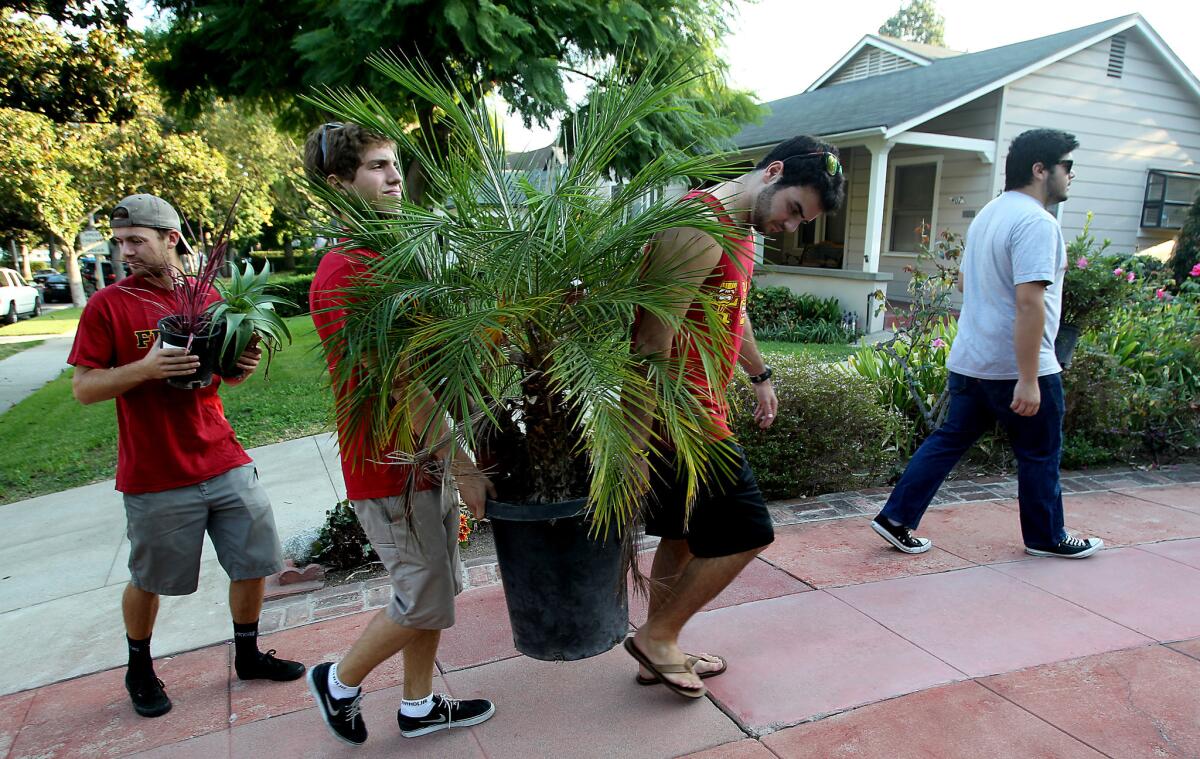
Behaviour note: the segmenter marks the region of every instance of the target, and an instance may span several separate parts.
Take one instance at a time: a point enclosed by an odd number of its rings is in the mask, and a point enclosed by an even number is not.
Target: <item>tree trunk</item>
[[[58,260],[56,241],[52,234],[48,239],[49,264],[52,269],[58,269]]]
[[[76,235],[74,249],[64,242],[63,246],[66,270],[73,306],[81,308],[86,304],[86,298],[83,286],[78,259],[82,252],[82,240]]]
[[[8,246],[11,259],[11,266],[14,270],[18,268],[18,261],[17,244],[15,238],[9,238],[8,242]]]
[[[19,243],[20,259],[20,270],[23,277],[28,283],[32,278],[32,273],[30,267],[30,252],[28,243],[24,241]]]
[[[120,283],[125,277],[125,269],[121,253],[120,246],[111,239],[108,242],[111,263],[115,278],[115,282]]]
[[[291,236],[285,236],[283,240],[283,255],[280,267],[281,271],[291,272],[295,271],[295,262],[294,249],[292,245],[293,242]]]

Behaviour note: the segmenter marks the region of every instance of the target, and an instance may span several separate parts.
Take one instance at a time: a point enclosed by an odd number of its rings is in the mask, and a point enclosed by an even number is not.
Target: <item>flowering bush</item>
[[[1068,246],[1068,265],[1064,279],[1060,324],[1074,327],[1084,332],[1098,328],[1108,321],[1114,311],[1130,298],[1137,276],[1129,265],[1127,257],[1106,253],[1111,243],[1107,239],[1098,244],[1089,230],[1093,215],[1089,211],[1083,230]]]

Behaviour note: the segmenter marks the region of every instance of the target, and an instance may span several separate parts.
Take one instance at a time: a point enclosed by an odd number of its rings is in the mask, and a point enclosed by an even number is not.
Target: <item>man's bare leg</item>
[[[716,558],[691,558],[687,560],[678,576],[653,607],[646,622],[634,636],[634,644],[655,664],[682,664],[687,656],[678,648],[678,636],[688,620],[733,581],[737,576],[762,549],[757,548],[742,553]],[[680,541],[662,541],[659,551],[667,544],[661,568],[666,573],[672,564],[679,561],[679,546],[669,545]],[[666,676],[672,682],[685,688],[698,688],[702,685],[698,676],[687,674],[671,674]],[[659,564],[657,551],[654,564]]]
[[[656,614],[666,600],[674,595],[675,587],[688,563],[694,558],[689,549],[686,540],[661,539],[653,559],[649,598],[648,617]],[[716,662],[702,660],[693,667],[698,674],[717,670],[721,665]],[[643,666],[639,666],[639,674],[645,677],[653,677],[652,673]]]
[[[159,596],[136,587],[130,582],[124,591],[122,599],[122,609],[124,622],[128,637],[134,640],[144,640],[151,636],[159,606]]]
[[[337,665],[337,679],[348,687],[357,687],[373,669],[406,647],[425,631],[399,625],[387,616],[386,610],[380,610],[372,620],[344,658]],[[406,694],[408,685],[408,675],[406,666],[405,689]]]
[[[258,621],[261,613],[265,584],[265,578],[253,578],[244,580],[231,581],[229,591],[229,603],[233,622],[237,624],[250,624]]]
[[[404,699],[410,701],[424,698],[433,692],[433,677],[436,653],[440,640],[440,630],[418,630],[403,650],[404,668]]]

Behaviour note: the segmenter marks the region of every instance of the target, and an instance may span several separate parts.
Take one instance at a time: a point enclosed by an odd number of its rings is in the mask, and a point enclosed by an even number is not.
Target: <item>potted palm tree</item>
[[[275,352],[283,348],[284,341],[291,344],[291,335],[286,323],[275,311],[275,304],[294,305],[286,299],[268,293],[270,270],[269,262],[265,263],[261,271],[256,274],[248,261],[243,272],[234,267],[230,281],[216,280],[215,285],[222,298],[210,306],[210,317],[223,333],[220,349],[220,357],[216,372],[223,377],[235,378],[243,374],[237,366],[238,359],[249,346],[262,345],[267,352],[267,366],[265,374],[269,373],[270,363]]]
[[[448,87],[424,65],[384,55],[370,60],[378,71],[433,108],[440,143],[424,140],[368,94],[357,91],[324,92],[310,100],[333,114],[369,127],[395,141],[401,154],[417,158],[427,180],[427,196],[444,200],[437,209],[402,202],[386,215],[372,212],[357,201],[314,185],[338,210],[334,235],[381,254],[351,297],[344,325],[325,349],[340,351],[358,383],[337,411],[387,440],[422,440],[408,411],[413,394],[432,389],[438,415],[456,420],[452,439],[415,444],[391,454],[398,460],[436,468],[433,450],[466,446],[487,467],[500,496],[488,506],[517,649],[535,658],[568,660],[599,654],[619,642],[629,631],[624,576],[636,534],[634,525],[649,485],[642,463],[648,454],[670,445],[695,490],[708,466],[712,420],[691,393],[680,360],[642,357],[631,351],[631,327],[638,311],[652,313],[678,328],[679,339],[694,342],[714,378],[722,358],[703,334],[690,328],[674,307],[693,301],[711,326],[719,322],[715,301],[679,272],[643,273],[644,246],[658,233],[680,226],[699,228],[724,243],[725,229],[703,202],[663,199],[661,189],[683,177],[712,182],[733,175],[727,158],[666,152],[623,184],[609,188],[610,164],[639,121],[678,106],[675,96],[697,73],[656,63],[636,76],[619,65],[573,121],[565,165],[538,175],[507,170],[503,138],[480,94]]]

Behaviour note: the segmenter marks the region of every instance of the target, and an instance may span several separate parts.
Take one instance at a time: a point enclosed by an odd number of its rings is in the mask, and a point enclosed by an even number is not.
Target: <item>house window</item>
[[[934,207],[938,167],[937,163],[920,163],[918,164],[896,165],[894,169],[892,193],[892,209],[890,221],[890,238],[888,250],[895,253],[917,253],[921,242],[922,227],[935,224]]]
[[[1200,174],[1151,169],[1148,174],[1147,184],[1141,222],[1142,227],[1153,228],[1176,229],[1181,228],[1189,207],[1195,200],[1200,188]]]

